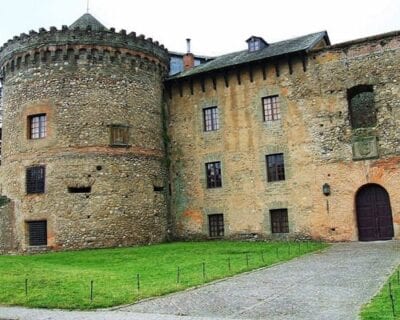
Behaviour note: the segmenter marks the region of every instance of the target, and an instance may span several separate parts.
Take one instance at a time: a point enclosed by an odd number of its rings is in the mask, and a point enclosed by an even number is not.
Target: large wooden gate
[[[391,239],[394,235],[393,222],[389,196],[386,190],[381,186],[374,184],[369,184],[360,188],[356,196],[356,206],[359,240],[362,241],[385,240]]]

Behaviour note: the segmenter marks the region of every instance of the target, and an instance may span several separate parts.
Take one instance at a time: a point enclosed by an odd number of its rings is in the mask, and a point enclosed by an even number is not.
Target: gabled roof
[[[90,14],[86,13],[83,15],[72,24],[71,23],[70,29],[74,29],[78,28],[84,30],[86,30],[89,25],[93,31],[100,31],[107,30],[107,28],[94,17]]]
[[[249,52],[247,49],[242,51],[231,53],[217,57],[209,62],[197,66],[170,77],[169,79],[177,79],[184,78],[203,73],[214,71],[220,69],[224,69],[235,66],[267,59],[271,59],[290,54],[304,52],[308,52],[324,38],[328,45],[330,45],[329,37],[326,31],[324,31],[315,33],[279,42],[271,43],[266,47],[257,51]]]

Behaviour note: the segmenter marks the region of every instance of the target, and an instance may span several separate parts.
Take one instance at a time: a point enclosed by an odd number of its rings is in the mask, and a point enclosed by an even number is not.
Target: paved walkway
[[[196,289],[186,291],[112,310],[101,310],[89,312],[71,312],[65,311],[28,309],[16,307],[0,307],[0,319],[41,320],[62,320],[66,319],[87,320],[175,320],[226,319],[268,319],[275,320],[288,319],[347,320],[356,319],[362,304],[368,301],[379,289],[389,275],[400,262],[400,241],[353,243],[335,244],[329,249],[319,253],[311,254],[271,268],[260,270],[215,283]]]

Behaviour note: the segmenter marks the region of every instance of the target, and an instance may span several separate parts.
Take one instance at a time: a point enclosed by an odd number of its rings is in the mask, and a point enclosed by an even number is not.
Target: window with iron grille
[[[287,209],[273,209],[275,210],[270,210],[271,222],[271,229],[272,233],[288,233],[289,231],[288,218],[288,214]]]
[[[223,237],[224,235],[224,223],[223,214],[210,214],[212,215],[208,215],[209,225],[209,233],[210,237]]]
[[[123,125],[110,125],[110,145],[113,146],[123,146],[125,147],[129,145],[129,126]]]
[[[47,245],[47,222],[48,221],[45,220],[41,221],[33,221],[27,222],[28,229],[28,233],[29,245],[32,246],[36,246]]]
[[[206,163],[206,170],[207,184],[207,188],[217,188],[222,186],[221,167],[221,162],[209,162],[211,163]]]
[[[266,155],[267,177],[267,178],[269,182],[276,181],[285,180],[285,175],[284,160],[283,153],[279,153],[281,154],[276,154]]]
[[[32,115],[28,117],[28,133],[29,131],[28,137],[31,139],[41,139],[45,137],[46,137],[47,131],[47,118],[46,114],[38,114],[36,115]]]
[[[278,97],[277,95],[273,96],[270,96],[262,98],[264,122],[271,121],[275,121],[280,119],[280,111]]]
[[[30,167],[26,169],[26,192],[29,194],[44,193],[45,189],[45,167],[43,166],[36,166],[34,167]]]
[[[204,129],[204,131],[214,131],[219,129],[219,121],[218,108],[216,107],[209,107],[211,108],[207,108],[203,109]]]

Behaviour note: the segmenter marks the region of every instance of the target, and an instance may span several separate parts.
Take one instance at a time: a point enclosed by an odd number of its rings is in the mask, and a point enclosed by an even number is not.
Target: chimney
[[[190,69],[194,67],[194,56],[190,51],[190,38],[186,39],[187,45],[187,52],[183,57],[184,70],[186,70]]]

